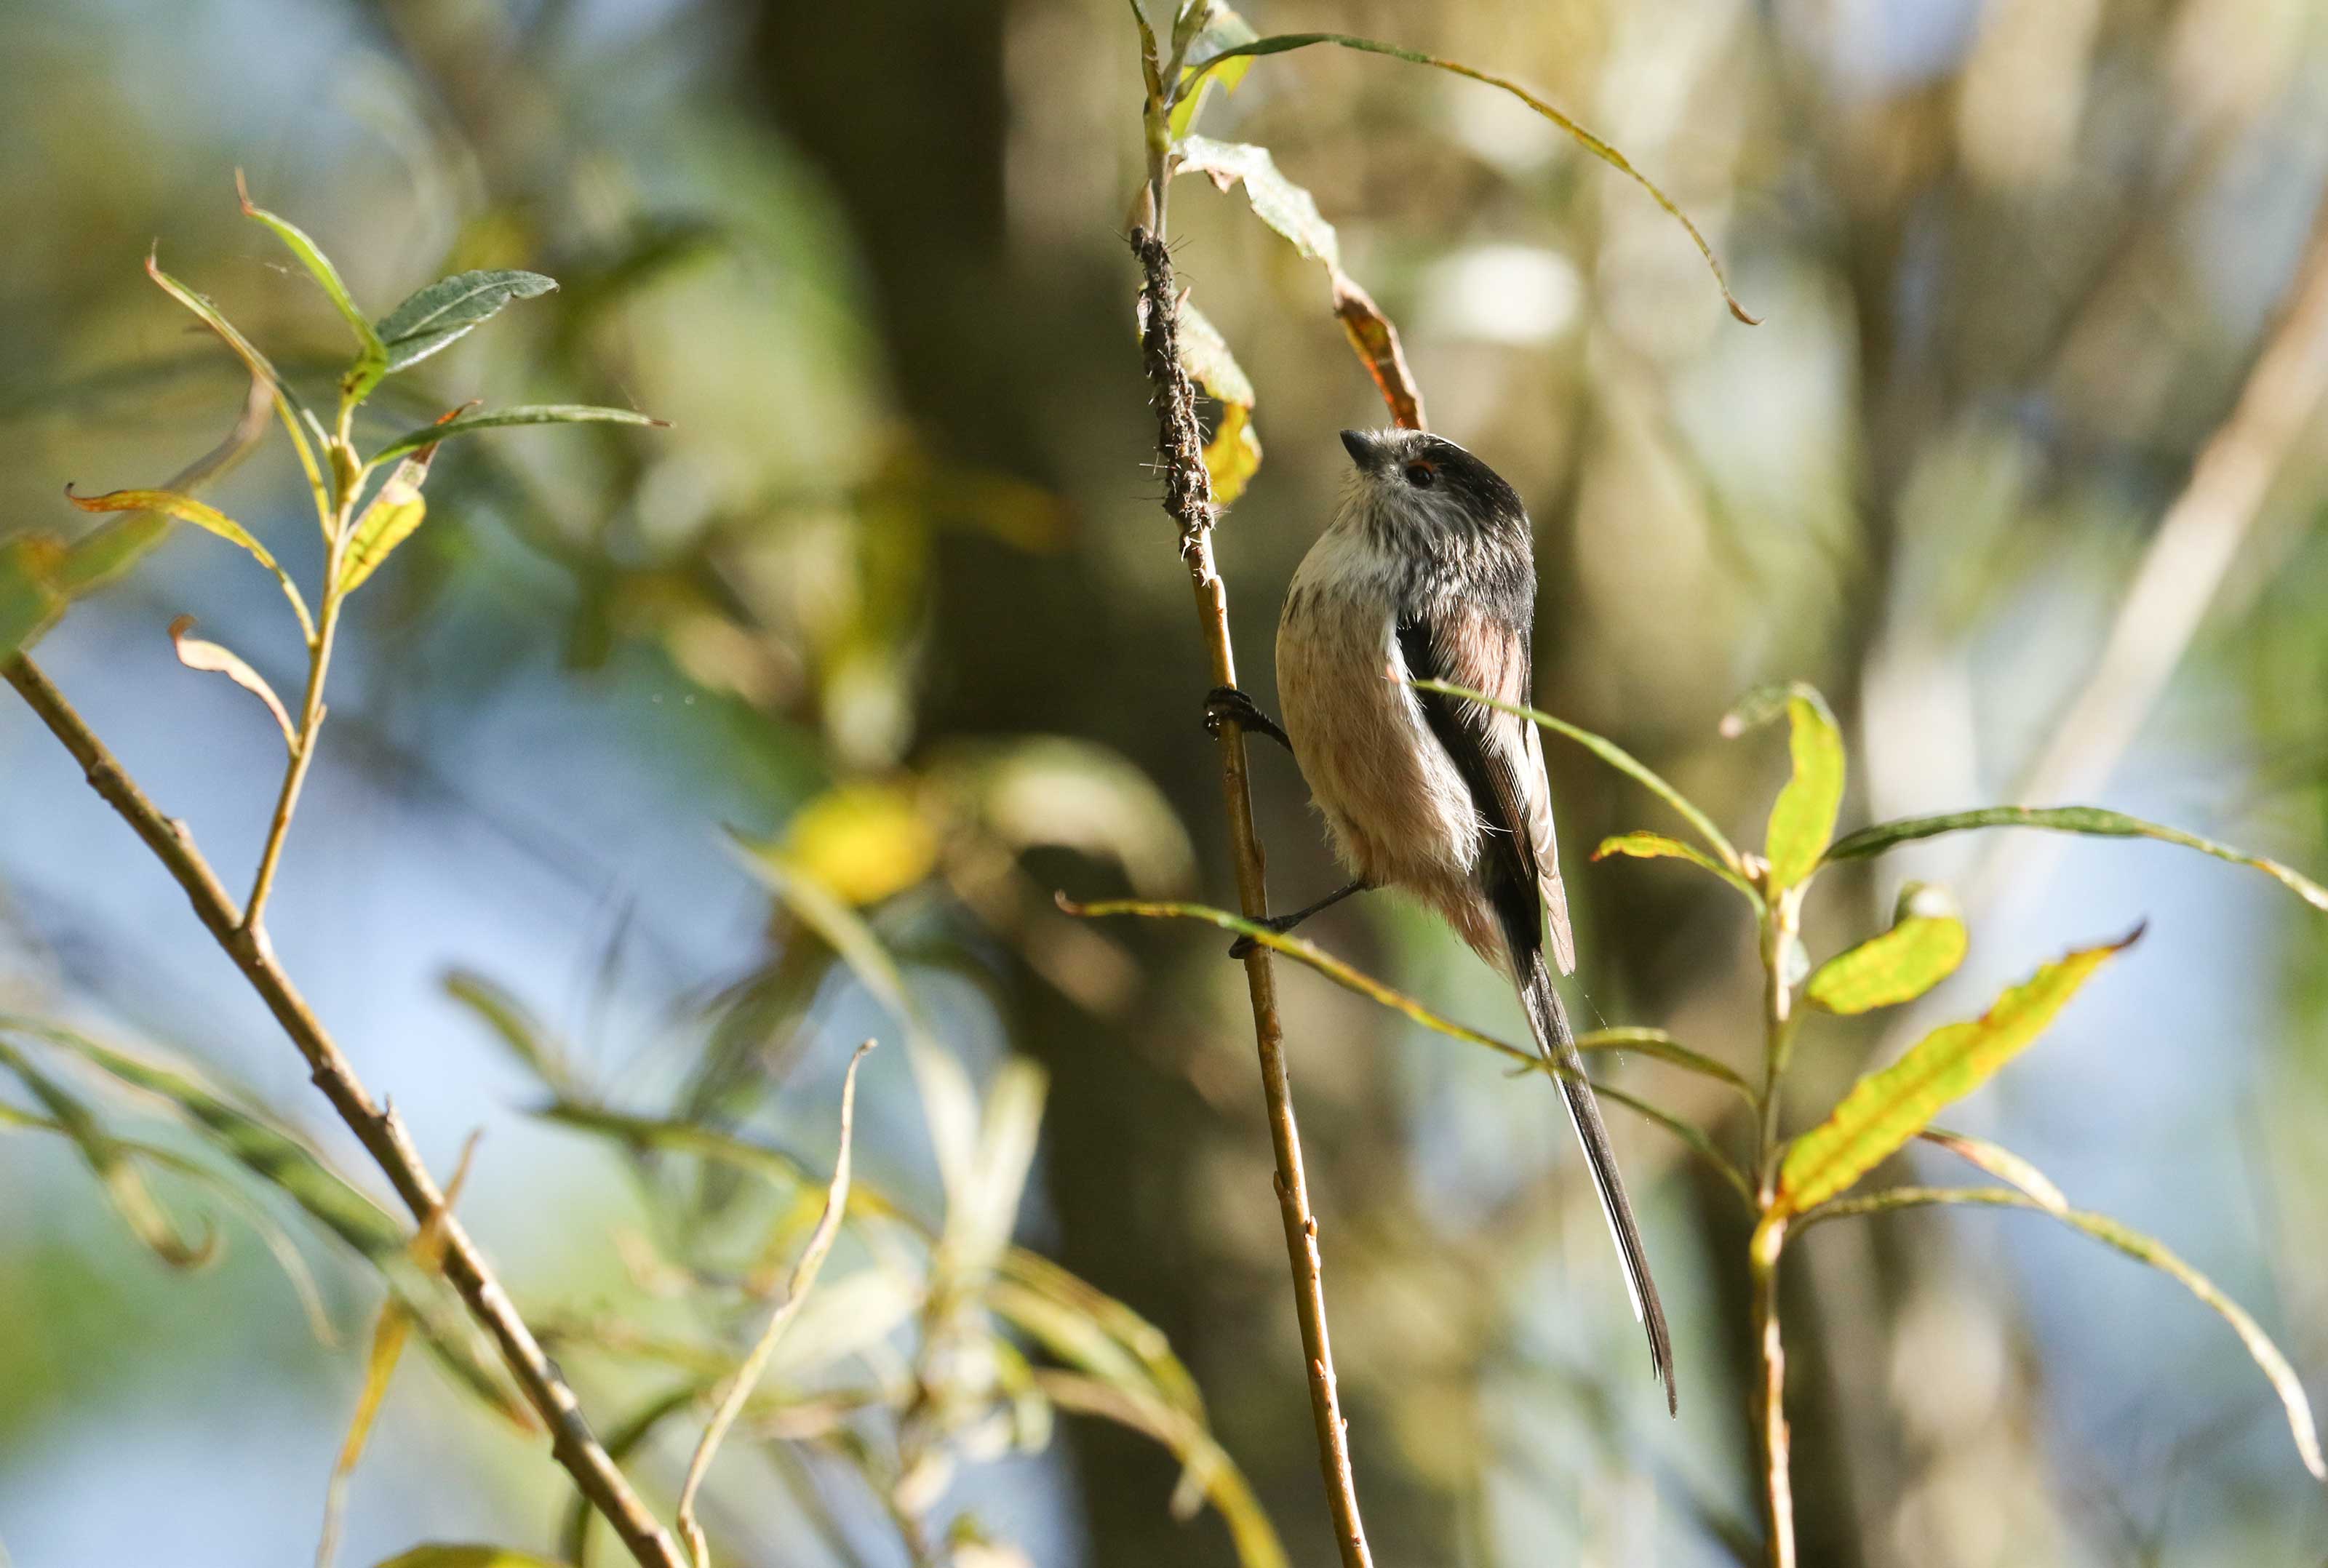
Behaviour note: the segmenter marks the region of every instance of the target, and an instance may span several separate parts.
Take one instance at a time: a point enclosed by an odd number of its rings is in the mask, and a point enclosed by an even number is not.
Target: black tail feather
[[[1514,954],[1519,989],[1539,1050],[1548,1062],[1561,1069],[1560,1084],[1619,1255],[1636,1314],[1647,1330],[1654,1374],[1665,1384],[1670,1414],[1678,1414],[1670,1335],[1643,1243],[1595,1097],[1584,1074],[1570,1022],[1538,947]]]

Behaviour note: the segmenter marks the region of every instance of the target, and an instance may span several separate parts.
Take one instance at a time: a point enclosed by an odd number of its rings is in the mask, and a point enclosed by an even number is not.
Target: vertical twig
[[[246,977],[305,1058],[313,1080],[388,1178],[418,1224],[441,1224],[445,1273],[475,1320],[489,1331],[507,1366],[552,1435],[553,1456],[618,1534],[642,1568],[687,1568],[677,1548],[595,1437],[573,1393],[543,1352],[480,1250],[453,1214],[393,1108],[378,1106],[277,962],[264,934],[247,922],[183,822],[164,817],[37,667],[20,654],[0,666],[4,676],[81,766],[92,789],[127,821],[179,882],[202,922]]]
[[[1753,1391],[1756,1438],[1762,1475],[1769,1568],[1794,1568],[1796,1554],[1790,1471],[1790,1437],[1784,1409],[1785,1358],[1779,1295],[1779,1266],[1787,1230],[1787,1218],[1775,1214],[1781,1160],[1781,1088],[1794,1029],[1789,957],[1798,939],[1801,884],[1769,896],[1767,883],[1760,954],[1765,972],[1765,1068],[1757,1156],[1759,1221],[1750,1245],[1752,1330],[1760,1372]]]
[[[695,1499],[719,1445],[759,1382],[777,1342],[811,1289],[838,1233],[846,1209],[850,1179],[854,1101],[859,1064],[876,1043],[868,1039],[858,1047],[846,1069],[840,1104],[839,1149],[822,1213],[791,1274],[784,1301],[777,1306],[720,1399],[691,1459],[680,1496],[676,1523],[698,1568],[710,1568],[709,1547],[695,1515]]]
[[[1317,1224],[1310,1207],[1298,1130],[1291,1097],[1270,952],[1257,946],[1244,962],[1276,1164],[1275,1183],[1286,1236],[1323,1474],[1344,1568],[1370,1568],[1337,1388],[1322,1287]],[[1192,387],[1178,358],[1175,326],[1178,300],[1170,256],[1162,238],[1144,229],[1134,229],[1130,242],[1143,268],[1143,355],[1154,392],[1167,511],[1180,529],[1180,553],[1188,570],[1216,685],[1234,686],[1236,677],[1225,587],[1215,563],[1210,532],[1216,518]],[[1265,860],[1252,818],[1246,751],[1241,730],[1225,723],[1218,742],[1241,909],[1249,919],[1266,917]]]

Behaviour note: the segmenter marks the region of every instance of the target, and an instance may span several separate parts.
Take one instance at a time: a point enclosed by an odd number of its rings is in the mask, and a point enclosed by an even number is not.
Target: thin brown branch
[[[1271,953],[1257,947],[1244,962],[1276,1167],[1276,1185],[1288,1247],[1322,1470],[1343,1568],[1372,1568],[1354,1483],[1328,1329],[1316,1219],[1311,1212],[1285,1060]],[[1135,229],[1130,241],[1143,270],[1143,356],[1154,393],[1165,488],[1164,507],[1180,530],[1180,552],[1189,574],[1216,685],[1234,686],[1236,677],[1224,584],[1216,568],[1210,534],[1217,515],[1202,455],[1203,443],[1193,389],[1178,357],[1175,328],[1178,296],[1170,255],[1160,236]],[[1221,726],[1219,750],[1241,910],[1250,919],[1266,917],[1265,858],[1253,823],[1245,741],[1234,723]]]
[[[1761,1466],[1769,1568],[1795,1568],[1796,1550],[1790,1471],[1790,1433],[1784,1410],[1785,1358],[1779,1302],[1779,1264],[1787,1229],[1785,1218],[1767,1218],[1756,1228],[1749,1255],[1752,1285],[1752,1327],[1761,1368],[1752,1399]]]
[[[164,817],[37,666],[21,655],[8,659],[0,670],[85,771],[89,785],[128,823],[184,890],[199,919],[244,975],[307,1061],[313,1080],[390,1181],[417,1223],[442,1226],[445,1274],[487,1332],[552,1436],[553,1456],[620,1535],[643,1568],[686,1568],[679,1551],[595,1437],[572,1392],[541,1349],[477,1246],[453,1215],[394,1110],[375,1103],[316,1016],[279,966],[263,931],[250,929],[183,822]]]

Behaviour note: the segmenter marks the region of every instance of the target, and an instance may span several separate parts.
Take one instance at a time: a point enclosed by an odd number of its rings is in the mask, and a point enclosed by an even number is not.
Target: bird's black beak
[[[1339,439],[1354,462],[1362,471],[1372,471],[1380,461],[1380,445],[1375,436],[1369,432],[1355,429],[1345,429],[1339,433]]]

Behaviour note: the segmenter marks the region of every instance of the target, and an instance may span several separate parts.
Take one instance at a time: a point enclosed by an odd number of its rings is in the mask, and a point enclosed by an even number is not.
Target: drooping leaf
[[[1893,925],[1884,932],[1826,960],[1812,975],[1804,992],[1807,1001],[1833,1013],[1852,1014],[1905,1003],[1922,995],[1958,968],[1968,947],[1968,931],[1939,890],[1912,885],[1902,893]]]
[[[1224,142],[1191,135],[1178,144],[1176,152],[1181,169],[1204,173],[1225,193],[1242,182],[1255,215],[1291,242],[1300,254],[1339,274],[1340,261],[1337,231],[1322,216],[1310,192],[1283,176],[1267,148],[1253,145]]]
[[[375,464],[412,453],[430,444],[489,428],[561,424],[598,423],[668,428],[668,422],[630,410],[587,406],[554,405],[550,406],[523,406],[461,415],[446,423],[422,427],[396,439],[369,460]]]
[[[1668,804],[1694,828],[1724,864],[1734,871],[1742,870],[1742,862],[1732,843],[1698,807],[1662,778],[1619,746],[1600,735],[1533,708],[1504,701],[1474,690],[1439,681],[1411,682],[1417,690],[1432,690],[1469,700],[1524,718],[1583,746],[1613,769],[1643,786]]]
[[[2313,1412],[2299,1377],[2273,1340],[2235,1300],[2161,1241],[2107,1216],[2089,1211],[2058,1209],[2045,1198],[2004,1188],[1938,1189],[1895,1188],[1862,1197],[1832,1201],[1802,1216],[1798,1223],[1805,1227],[1826,1219],[1942,1205],[1988,1206],[2025,1209],[2045,1214],[2173,1278],[2230,1326],[2279,1396],[2301,1461],[2315,1479],[2328,1482],[2328,1456],[2323,1456]]]
[[[196,622],[192,615],[180,615],[170,623],[168,632],[180,662],[192,670],[221,674],[259,698],[276,720],[286,742],[287,752],[296,755],[296,735],[291,717],[270,685],[240,658],[221,645],[188,635]]]
[[[1394,425],[1404,429],[1423,430],[1428,428],[1422,394],[1405,360],[1397,330],[1367,293],[1345,274],[1334,279],[1333,307],[1345,334],[1392,413]]]
[[[1918,1138],[1943,1148],[2022,1191],[2051,1212],[2065,1213],[2070,1206],[2065,1195],[2052,1181],[2025,1158],[1990,1140],[1929,1125],[1919,1132]]]
[[[1043,1393],[1065,1410],[1107,1418],[1148,1436],[1181,1459],[1187,1481],[1200,1488],[1229,1528],[1241,1568],[1285,1568],[1290,1561],[1266,1515],[1241,1472],[1202,1427],[1140,1393],[1095,1378],[1043,1369],[1036,1375]]]
[[[1103,901],[1084,905],[1057,893],[1056,900],[1064,911],[1084,919],[1119,916],[1195,920],[1243,936],[1297,961],[1357,994],[1362,995],[1435,1031],[1482,1046],[1525,1065],[1525,1069],[1557,1075],[1559,1069],[1538,1055],[1441,1016],[1410,996],[1331,956],[1307,940],[1218,909],[1193,903],[1132,900]],[[1633,1110],[1675,1134],[1712,1165],[1751,1206],[1754,1201],[1751,1186],[1737,1165],[1698,1127],[1642,1099],[1597,1081],[1591,1086],[1601,1098]]]
[[[268,360],[229,322],[211,302],[158,268],[158,256],[150,252],[146,266],[149,277],[218,336],[243,364],[254,381],[263,384],[282,425],[290,438],[307,481],[320,526],[328,537],[333,520],[331,491],[308,434],[314,430],[319,443],[325,443],[320,426],[295,392],[281,378]]]
[[[1751,900],[1759,898],[1752,887],[1742,877],[1692,845],[1666,835],[1647,831],[1637,831],[1605,838],[1594,850],[1591,858],[1596,862],[1615,854],[1636,858],[1679,858],[1704,868],[1739,889]]]
[[[1576,1038],[1580,1051],[1635,1052],[1722,1082],[1741,1095],[1751,1104],[1759,1104],[1759,1097],[1743,1077],[1727,1065],[1680,1043],[1665,1030],[1637,1027],[1610,1027],[1586,1031]]]
[[[257,1110],[239,1105],[189,1071],[121,1052],[79,1033],[34,1020],[10,1018],[0,1021],[76,1053],[127,1085],[156,1097],[225,1153],[284,1192],[331,1233],[373,1265],[412,1308],[433,1355],[473,1395],[522,1430],[537,1430],[540,1421],[480,1341],[477,1330],[448,1305],[441,1285],[416,1273],[407,1254],[408,1232],[395,1218],[328,1167],[297,1135]]]
[[[107,1130],[94,1111],[14,1047],[0,1040],[0,1061],[47,1110],[64,1134],[71,1140],[103,1188],[109,1202],[139,1241],[174,1269],[202,1267],[216,1255],[218,1236],[206,1221],[199,1242],[183,1240],[176,1225],[149,1189],[126,1147]]]
[[[361,402],[380,382],[389,368],[389,355],[380,335],[352,300],[333,264],[307,234],[278,215],[253,204],[240,170],[236,171],[237,193],[243,214],[269,228],[322,287],[357,339],[359,357],[342,379],[343,395],[350,403]]]
[[[1826,854],[1829,861],[1870,857],[1902,843],[1956,831],[1984,828],[2023,827],[2098,836],[2148,838],[2179,845],[2263,872],[2317,909],[2328,910],[2328,889],[2280,863],[2248,854],[2240,850],[2174,828],[2107,809],[2089,807],[2040,807],[1998,806],[1925,817],[1902,819],[1873,825],[1837,841]]]
[[[559,287],[553,278],[517,268],[465,272],[443,278],[415,293],[380,321],[376,332],[386,347],[386,368],[389,372],[401,371],[442,350],[498,313],[512,301],[537,297]]]
[[[1940,1109],[1975,1090],[2035,1040],[2093,973],[2140,937],[2140,927],[2118,941],[2077,951],[2042,967],[2028,980],[2006,991],[1981,1019],[1947,1025],[1931,1032],[1892,1065],[1862,1078],[1825,1122],[1794,1141],[1782,1162],[1776,1213],[1797,1213],[1839,1194],[1918,1134]]]
[[[1504,90],[1555,125],[1595,156],[1634,181],[1684,228],[1706,262],[1732,315],[1746,325],[1759,324],[1732,294],[1721,265],[1705,238],[1678,206],[1610,145],[1559,109],[1507,78],[1415,51],[1368,39],[1333,33],[1272,35],[1225,48],[1197,61],[1189,76],[1200,82],[1204,73],[1225,69],[1236,60],[1291,51],[1322,43],[1386,56],[1442,70]],[[1180,90],[1185,94],[1191,90],[1185,79]]]
[[[1794,886],[1815,872],[1831,839],[1845,786],[1845,752],[1839,730],[1823,697],[1815,689],[1797,682],[1758,689],[1722,720],[1721,733],[1732,738],[1761,724],[1783,711],[1788,719],[1791,775],[1773,806],[1766,832],[1765,855],[1769,862],[1768,886],[1774,894]]]
[[[829,944],[868,991],[903,1024],[908,1056],[945,1191],[952,1202],[970,1179],[979,1117],[977,1097],[960,1059],[938,1042],[925,1013],[907,988],[901,970],[865,919],[823,886],[789,870],[778,846],[755,844],[730,835],[744,862],[795,919]]]
[[[95,513],[149,513],[189,522],[245,550],[275,576],[305,632],[312,638],[313,622],[299,590],[269,551],[239,522],[191,496],[167,490],[124,490],[90,497],[77,496],[68,485],[65,498],[81,511]]]

